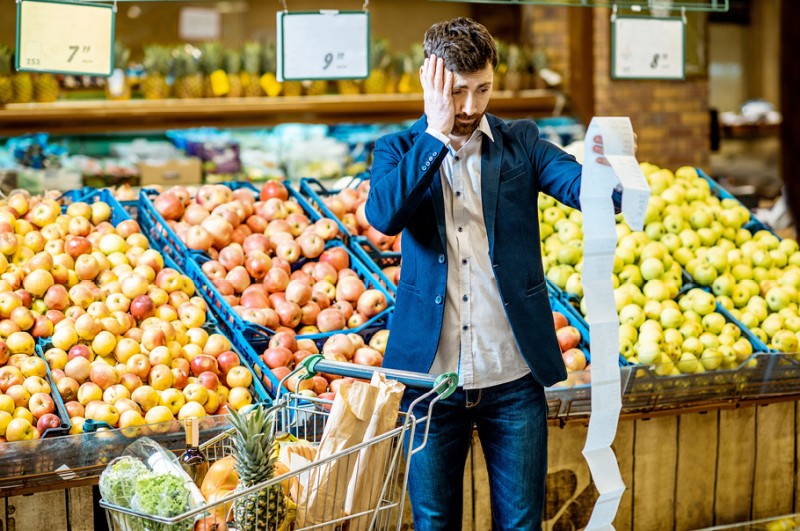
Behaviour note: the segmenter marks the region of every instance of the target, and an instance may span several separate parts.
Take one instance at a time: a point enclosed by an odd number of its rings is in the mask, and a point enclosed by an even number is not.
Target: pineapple
[[[277,50],[275,44],[269,43],[262,48],[262,70],[264,73],[261,80],[262,88],[268,97],[274,97],[280,95],[300,95],[302,90],[300,82],[282,82],[277,81],[276,73],[277,67]]]
[[[244,97],[259,97],[263,95],[262,89],[259,82],[260,76],[262,57],[262,47],[260,43],[256,42],[249,42],[244,44],[243,53],[243,70],[241,74],[241,83]]]
[[[202,97],[203,85],[203,80],[201,75],[198,70],[198,65],[195,58],[192,53],[183,48],[179,48],[175,51],[174,58],[175,80],[174,88],[176,97],[183,99],[196,98]]]
[[[229,90],[227,97],[232,98],[237,98],[242,96],[243,92],[243,88],[240,75],[241,67],[241,56],[239,52],[235,50],[226,50],[224,62],[228,80]]]
[[[105,94],[107,99],[112,100],[130,100],[130,84],[127,77],[127,69],[130,58],[130,49],[124,46],[121,41],[115,41],[114,46],[114,72],[105,85]]]
[[[388,49],[388,40],[379,38],[373,40],[371,48],[370,61],[370,72],[369,77],[364,82],[364,90],[366,94],[383,94],[389,92],[388,88],[391,81],[391,74],[390,67],[392,62],[392,58]]]
[[[302,83],[305,90],[305,94],[310,96],[314,96],[323,95],[327,94],[328,84],[328,80],[309,80]]]
[[[205,43],[201,48],[200,66],[203,76],[203,97],[210,98],[218,97],[224,95],[215,93],[212,87],[211,75],[222,70],[223,62],[223,50],[221,44],[217,43]]]
[[[169,88],[166,78],[169,72],[171,60],[171,54],[169,49],[163,46],[155,45],[151,45],[144,48],[144,67],[146,72],[146,76],[142,82],[142,91],[145,99],[151,100],[158,99],[165,99],[169,97]]]
[[[522,77],[523,59],[522,52],[519,46],[512,44],[508,46],[507,55],[507,69],[504,80],[503,90],[519,91],[522,87]]]
[[[13,91],[13,96],[10,103],[30,103],[33,99],[33,84],[31,74],[28,72],[16,72],[11,74],[11,79]]]
[[[12,71],[11,59],[12,57],[12,52],[7,46],[0,44],[0,105],[8,103],[13,99],[13,87],[11,75]]]
[[[508,71],[507,57],[508,55],[508,45],[502,41],[495,40],[498,58],[498,65],[494,71],[493,86],[500,90],[504,85],[506,72]]]
[[[240,479],[235,492],[239,492],[246,489],[268,481],[274,477],[277,454],[275,450],[275,432],[273,428],[273,418],[264,407],[257,407],[246,415],[240,415],[231,408],[230,417],[234,430],[232,438],[236,458],[235,469]],[[286,496],[280,483],[236,499],[233,504],[234,520],[239,531],[276,531],[280,528],[287,516],[287,503]]]
[[[59,93],[59,85],[57,80],[53,74],[47,73],[40,73],[36,75],[34,82],[34,93],[36,102],[54,102],[58,99]]]

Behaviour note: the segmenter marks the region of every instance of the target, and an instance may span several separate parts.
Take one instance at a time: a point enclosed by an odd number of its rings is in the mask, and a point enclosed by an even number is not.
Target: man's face
[[[493,75],[493,68],[488,62],[486,67],[480,71],[468,74],[454,73],[454,79],[452,93],[455,110],[455,121],[451,135],[457,137],[469,136],[477,129],[488,105],[492,93]]]

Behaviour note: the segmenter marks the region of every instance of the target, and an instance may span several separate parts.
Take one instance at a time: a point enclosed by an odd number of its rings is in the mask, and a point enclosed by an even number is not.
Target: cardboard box
[[[201,184],[202,180],[201,162],[199,158],[195,157],[176,159],[160,162],[150,160],[138,163],[140,174],[140,185],[144,187],[156,185],[168,186],[177,185],[192,185]]]

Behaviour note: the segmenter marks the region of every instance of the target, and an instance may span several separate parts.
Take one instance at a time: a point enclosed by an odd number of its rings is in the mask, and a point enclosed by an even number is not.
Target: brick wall
[[[640,161],[648,161],[673,170],[682,165],[708,166],[710,146],[709,141],[710,120],[708,112],[709,88],[708,79],[692,79],[685,81],[612,81],[610,73],[610,13],[608,9],[594,9],[594,75],[595,115],[626,115],[630,117],[638,136],[638,157]]]
[[[523,28],[522,35],[522,43],[534,45],[535,49],[546,50],[548,62],[548,67],[564,76],[563,86],[568,89],[570,76],[569,67],[569,37],[568,14],[566,8],[549,6],[537,6],[527,5],[522,7]]]
[[[709,89],[708,79],[692,79],[685,81],[612,81],[610,73],[610,9],[594,8],[593,13],[593,42],[585,35],[581,53],[593,54],[593,79],[594,115],[630,116],[638,136],[638,158],[673,170],[680,166],[690,164],[707,168],[709,159],[709,132],[710,122],[708,113]],[[551,68],[565,75],[564,89],[570,93],[570,43],[569,10],[586,9],[576,7],[526,6],[522,8],[523,24],[522,40],[546,49]]]

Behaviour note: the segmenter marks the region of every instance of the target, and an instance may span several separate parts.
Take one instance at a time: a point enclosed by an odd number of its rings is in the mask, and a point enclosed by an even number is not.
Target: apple
[[[30,440],[34,440],[36,430],[29,420],[20,418],[14,418],[8,422],[5,432],[5,437],[8,442],[12,442]]]
[[[385,354],[386,344],[387,346],[389,335],[389,330],[378,330],[372,337],[369,342],[369,346],[373,348],[382,354]]]
[[[31,355],[22,361],[20,369],[24,377],[36,376],[43,379],[47,373],[47,365],[45,361],[37,356]]]
[[[580,332],[574,326],[566,326],[556,331],[560,349],[561,349],[562,353],[570,349],[577,347],[581,339]]]
[[[202,354],[193,358],[190,363],[191,371],[192,376],[196,377],[207,370],[217,374],[219,373],[217,361],[213,356]]]
[[[103,395],[103,399],[106,403],[115,404],[118,400],[122,399],[126,399],[130,398],[130,392],[124,385],[120,384],[114,384],[105,389]]]
[[[77,396],[78,401],[81,405],[86,406],[93,401],[97,401],[102,400],[103,390],[100,386],[92,382],[86,382],[80,385]]]
[[[356,350],[356,351],[352,359],[353,363],[361,365],[366,365],[380,367],[383,362],[383,357],[380,352],[370,347],[363,347]]]
[[[206,416],[207,412],[203,404],[196,401],[189,401],[180,408],[177,415],[178,420],[183,420],[189,417],[196,418],[201,418]]]
[[[24,389],[28,391],[28,393],[32,395],[36,393],[42,393],[49,394],[51,390],[48,382],[44,379],[40,377],[36,376],[31,376],[26,378],[22,385]]]
[[[70,360],[69,360],[65,366],[64,370],[66,377],[72,378],[79,383],[83,383],[89,378],[90,374],[91,365],[89,360],[82,356],[77,356]],[[2,388],[2,378],[0,378],[0,391]]]
[[[216,390],[219,385],[220,381],[218,375],[213,372],[209,371],[204,371],[198,375],[197,380],[199,383],[209,390]]]
[[[49,394],[43,393],[36,393],[31,395],[27,406],[34,417],[39,418],[47,414],[52,414],[55,410],[55,403]]]
[[[19,368],[11,366],[6,366],[1,368],[0,369],[0,392],[6,393],[7,389],[14,385],[20,385],[24,382],[25,378]]]
[[[374,289],[368,289],[359,296],[357,306],[357,311],[369,318],[376,316],[387,308],[388,303],[384,294],[378,290]]]
[[[131,394],[131,398],[145,413],[159,404],[160,397],[157,390],[150,386],[144,385],[134,390]]]
[[[151,367],[148,381],[151,387],[158,391],[162,391],[172,387],[173,381],[173,374],[170,367],[162,364],[159,364]]]
[[[238,411],[239,411],[246,406],[252,404],[253,399],[248,389],[241,387],[235,387],[230,389],[228,397],[228,403]]]
[[[65,376],[56,382],[56,387],[62,398],[66,402],[77,400],[77,395],[80,385],[76,379]]]
[[[161,406],[165,406],[170,410],[171,414],[176,415],[180,409],[186,402],[186,397],[180,390],[172,388],[168,388],[160,392],[159,405]]]

